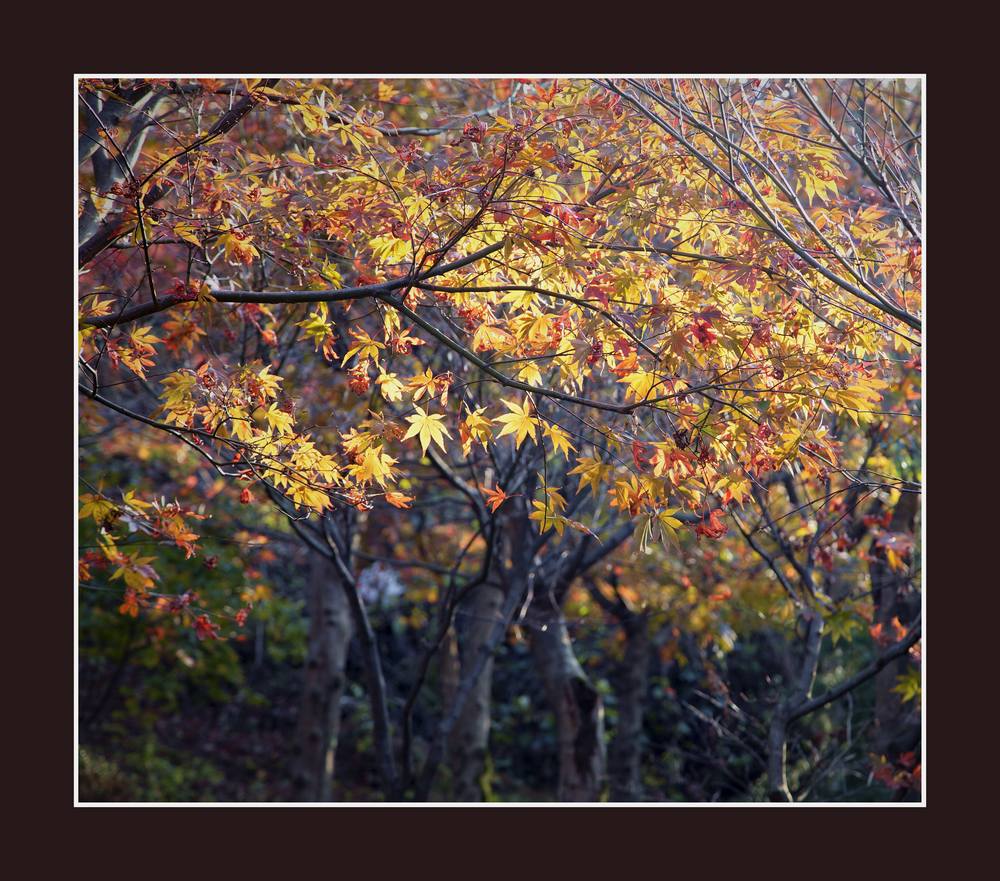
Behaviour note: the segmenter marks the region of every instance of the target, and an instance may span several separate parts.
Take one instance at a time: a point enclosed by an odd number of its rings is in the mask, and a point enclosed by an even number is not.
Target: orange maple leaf
[[[415,497],[411,497],[399,492],[387,492],[384,499],[391,505],[400,509],[409,509]]]
[[[499,507],[510,497],[499,486],[492,489],[482,487],[482,491],[492,512],[496,512]]]

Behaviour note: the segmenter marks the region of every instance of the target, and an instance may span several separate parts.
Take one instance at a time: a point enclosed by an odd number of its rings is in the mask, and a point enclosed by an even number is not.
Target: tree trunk
[[[623,623],[626,639],[624,658],[614,678],[618,709],[618,721],[609,751],[608,766],[611,802],[642,802],[641,766],[643,723],[651,646],[646,617],[637,613]]]
[[[772,715],[769,726],[767,745],[768,750],[767,757],[768,795],[769,800],[775,802],[791,802],[792,797],[788,787],[786,775],[787,734],[788,724],[786,703],[783,699]]]
[[[481,780],[485,766],[491,720],[491,698],[493,659],[492,654],[470,693],[449,738],[448,753],[452,779],[452,799],[461,802],[477,802],[483,799]],[[456,622],[461,670],[466,671],[474,664],[495,623],[500,617],[503,595],[500,589],[484,584],[474,590],[458,609]]]
[[[818,668],[823,636],[824,622],[821,614],[811,610],[800,612],[800,619],[806,626],[802,655],[797,671],[792,672],[792,683],[772,715],[768,736],[768,770],[769,800],[779,802],[794,801],[787,782],[786,764],[788,728],[794,711],[810,697]]]
[[[298,759],[296,764],[295,779],[299,800],[322,803],[330,800],[340,719],[340,705],[345,682],[344,668],[352,631],[350,607],[338,575],[330,561],[314,553],[310,555],[310,569],[306,590],[306,601],[309,624],[305,678],[297,730]]]
[[[103,99],[95,95],[88,96],[84,101],[90,109],[82,111],[82,119],[86,120],[88,137],[80,139],[80,155],[92,159],[95,190],[106,194],[114,185],[124,181],[129,170],[138,161],[147,136],[154,128],[146,123],[158,114],[164,105],[164,97],[152,90],[137,96],[131,105],[124,99],[110,100],[105,104]],[[79,223],[79,242],[84,242],[94,236],[109,213],[118,207],[117,200],[108,198],[100,199],[91,198],[86,201]],[[119,134],[116,139],[117,146],[124,151],[120,156],[112,145],[97,147],[104,130],[115,130],[121,125],[125,113],[133,116],[126,138]],[[101,119],[99,124],[95,115]]]
[[[562,612],[548,599],[540,603],[536,597],[537,614],[532,615],[530,643],[536,666],[555,716],[558,742],[559,776],[557,799],[564,802],[590,802],[599,800],[605,770],[604,719],[602,699],[586,675],[575,656]]]
[[[429,798],[436,774],[445,752],[447,742],[467,699],[471,694],[479,678],[508,629],[515,613],[531,590],[534,579],[533,573],[528,573],[525,578],[511,580],[520,587],[507,589],[500,612],[490,629],[488,637],[481,645],[477,655],[467,669],[462,671],[462,677],[451,706],[440,723],[431,744],[425,764],[416,788],[416,800],[425,801]]]
[[[876,676],[875,738],[877,753],[891,758],[915,748],[920,736],[919,718],[894,690],[899,676],[906,672],[912,663],[909,657],[905,655],[885,666]],[[920,608],[919,595],[914,591],[907,590],[910,580],[907,573],[894,571],[888,564],[884,551],[876,547],[870,567],[870,573],[875,610],[875,619],[888,634],[893,632],[892,619],[898,618],[903,627],[908,627]],[[895,508],[889,528],[890,532],[913,532],[919,496],[912,493],[903,493]]]

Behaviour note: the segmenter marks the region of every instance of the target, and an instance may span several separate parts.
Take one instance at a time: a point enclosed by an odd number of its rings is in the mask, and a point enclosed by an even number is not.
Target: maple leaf
[[[661,535],[664,539],[670,538],[675,546],[679,547],[677,531],[682,525],[680,521],[673,516],[680,509],[676,508],[668,508],[661,511],[657,514],[657,520],[661,531]]]
[[[399,381],[395,373],[387,374],[383,373],[376,379],[376,383],[379,385],[381,393],[385,400],[391,402],[395,402],[401,400],[404,389],[404,385]]]
[[[555,450],[562,453],[564,459],[568,459],[570,450],[576,452],[576,449],[570,442],[568,433],[560,426],[553,423],[543,423],[543,432],[545,436],[549,437]]]
[[[614,489],[615,494],[609,503],[611,507],[629,511],[632,516],[639,514],[640,510],[649,500],[650,495],[648,483],[638,481],[635,475],[630,475],[628,480],[617,480]]]
[[[92,517],[99,526],[108,519],[108,515],[117,510],[117,506],[109,500],[92,494],[85,494],[80,496],[80,500],[83,504],[79,512],[79,518],[82,519]]]
[[[510,434],[515,434],[515,445],[518,449],[525,438],[530,436],[532,440],[536,441],[536,428],[539,424],[539,420],[532,415],[532,407],[529,401],[522,405],[510,402],[505,399],[501,401],[509,408],[510,412],[497,417],[492,421],[502,423],[504,427],[497,437],[501,437]]]
[[[153,334],[151,326],[144,326],[130,333],[129,340],[134,347],[151,352],[155,348],[154,344],[163,340]]]
[[[414,502],[414,497],[408,496],[400,492],[387,492],[384,499],[391,505],[400,509],[410,509],[412,500]]]
[[[396,463],[395,459],[385,454],[382,445],[373,445],[364,450],[360,457],[360,461],[351,466],[348,470],[352,479],[364,484],[374,480],[384,487],[392,475],[392,466]]]
[[[841,610],[830,615],[825,621],[834,646],[841,640],[852,641],[855,634],[863,631],[863,626],[856,616],[847,611]]]
[[[517,344],[516,337],[508,331],[498,326],[493,325],[481,324],[474,334],[472,342],[472,348],[474,352],[492,351],[494,350],[504,352],[513,350]]]
[[[631,446],[632,456],[637,468],[641,470],[652,461],[649,452],[647,445],[635,439]]]
[[[701,522],[696,525],[695,530],[698,536],[705,536],[712,539],[717,540],[722,538],[728,530],[728,526],[719,519],[723,513],[721,509],[715,509],[706,517]]]
[[[138,616],[140,606],[143,601],[134,589],[130,587],[125,590],[124,602],[118,608],[119,614],[128,615],[134,618]]]
[[[452,437],[442,422],[444,417],[438,414],[432,415],[427,414],[420,406],[416,406],[414,415],[405,418],[411,425],[402,439],[406,440],[418,435],[421,445],[422,451],[425,455],[430,442],[435,442],[442,450],[446,449],[443,442],[444,437]]]
[[[668,541],[679,548],[679,544],[676,529],[682,525],[673,515],[679,509],[670,508],[657,512],[645,512],[639,515],[639,552],[646,552],[651,542],[662,541],[664,547],[668,549]]]
[[[154,579],[159,578],[149,564],[156,559],[152,557],[142,557],[135,555],[121,554],[118,559],[118,567],[110,577],[112,581],[122,577],[126,586],[138,591],[146,591],[154,586]]]
[[[363,330],[352,330],[348,332],[355,339],[355,344],[350,347],[342,361],[342,367],[356,354],[360,363],[371,359],[379,366],[379,351],[385,348],[384,344],[373,339]]]
[[[148,510],[154,506],[150,503],[136,498],[134,490],[129,490],[123,494],[123,503],[138,510],[143,511]]]
[[[703,346],[707,346],[715,342],[717,338],[710,322],[703,320],[698,320],[690,325],[689,329],[692,334]]]
[[[486,408],[481,407],[473,411],[467,409],[467,417],[459,424],[460,439],[462,443],[463,455],[468,456],[475,441],[485,446],[492,438],[492,433],[489,419],[481,415]]]
[[[219,639],[219,634],[220,626],[211,621],[207,615],[201,614],[194,620],[194,626],[197,637],[200,640],[209,639],[214,640]]]
[[[272,403],[265,415],[266,420],[268,425],[280,435],[286,435],[291,432],[294,421],[292,415],[279,408],[278,404]]]
[[[224,246],[226,260],[232,262],[238,262],[250,265],[255,258],[260,256],[259,252],[250,240],[248,234],[238,231],[231,231],[219,237],[218,243]]]
[[[405,355],[411,353],[414,346],[426,345],[426,341],[420,338],[411,335],[412,326],[391,337],[390,341],[394,352]]]
[[[543,378],[537,362],[534,360],[529,360],[522,363],[517,372],[517,378],[523,382],[533,386],[539,386],[543,384]]]
[[[905,673],[897,677],[896,684],[892,689],[893,692],[899,694],[903,703],[915,700],[919,700],[921,693],[921,677],[920,670],[916,668],[912,668]]]
[[[303,329],[305,338],[313,341],[315,349],[322,349],[326,360],[332,360],[333,354],[334,331],[328,320],[328,306],[324,303],[319,303],[313,313],[307,318],[295,325]]]
[[[588,527],[580,522],[569,518],[561,517],[562,522],[573,529],[586,535],[600,542],[599,536]]]
[[[433,397],[436,392],[437,382],[431,370],[427,368],[423,373],[417,374],[408,381],[407,387],[413,390],[412,400],[415,403],[421,399],[425,394],[429,397]]]
[[[567,521],[561,512],[565,510],[566,504],[565,498],[555,489],[550,487],[545,490],[545,502],[536,500],[532,501],[532,505],[535,509],[529,516],[529,520],[540,522],[540,531],[544,532],[551,528],[555,529],[558,535],[562,535]]]
[[[628,385],[628,391],[626,397],[631,396],[636,401],[643,401],[647,399],[653,389],[658,384],[657,376],[654,374],[641,369],[625,375],[621,381]]]
[[[587,486],[594,495],[598,493],[603,481],[612,470],[611,466],[591,457],[579,457],[577,461],[577,466],[566,473],[570,475],[580,475],[580,487]]]
[[[482,488],[482,493],[486,498],[488,507],[495,513],[500,506],[510,497],[506,494],[504,490],[498,486],[492,489],[486,488]]]

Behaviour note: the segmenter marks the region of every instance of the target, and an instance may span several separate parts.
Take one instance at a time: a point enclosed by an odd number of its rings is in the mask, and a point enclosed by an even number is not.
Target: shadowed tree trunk
[[[618,589],[617,576],[611,572],[607,583],[615,595],[613,599],[606,595],[594,579],[586,579],[590,595],[622,628],[625,638],[625,648],[622,660],[616,664],[612,679],[618,710],[617,726],[609,749],[608,772],[610,787],[610,800],[616,802],[634,802],[642,800],[641,770],[642,738],[647,686],[652,647],[647,613],[633,609]]]
[[[490,716],[493,661],[492,654],[468,697],[465,705],[449,737],[448,754],[452,778],[452,797],[455,801],[466,802],[482,801],[483,793],[480,781],[484,771],[491,720]],[[503,595],[500,589],[484,584],[477,587],[459,608],[456,621],[461,669],[466,671],[475,662],[495,623],[500,618]]]
[[[876,749],[879,754],[893,758],[901,753],[914,749],[920,738],[920,722],[910,705],[904,704],[899,694],[893,691],[899,676],[906,672],[913,662],[905,654],[884,667],[876,676],[875,686],[876,698]],[[870,569],[876,623],[882,624],[884,632],[893,633],[892,619],[898,618],[903,627],[908,627],[915,618],[920,608],[919,594],[909,590],[909,573],[894,571],[888,564],[884,550],[874,547]],[[889,527],[890,532],[913,532],[919,497],[916,493],[903,493],[894,511]]]
[[[599,800],[605,772],[604,717],[602,699],[581,667],[574,653],[563,614],[548,593],[532,603],[531,625],[529,629],[532,655],[555,717],[558,742],[559,776],[557,800],[567,802],[586,802]]]
[[[651,645],[646,616],[639,614],[632,614],[622,622],[626,637],[624,657],[614,677],[614,685],[617,698],[618,720],[614,736],[609,749],[608,768],[611,801],[620,802],[642,801],[641,764],[643,724]]]
[[[306,589],[306,602],[309,624],[305,679],[298,723],[295,781],[300,801],[330,801],[340,718],[340,705],[345,682],[344,667],[352,632],[351,614],[348,601],[338,575],[330,561],[314,553],[310,557],[310,568]]]
[[[789,802],[793,800],[788,784],[786,772],[787,744],[788,732],[795,709],[808,699],[811,694],[818,667],[823,635],[824,623],[822,616],[811,610],[800,612],[800,619],[805,625],[801,659],[789,670],[792,680],[788,691],[773,712],[769,727],[767,745],[768,750],[767,767],[769,788],[768,799],[777,802]]]

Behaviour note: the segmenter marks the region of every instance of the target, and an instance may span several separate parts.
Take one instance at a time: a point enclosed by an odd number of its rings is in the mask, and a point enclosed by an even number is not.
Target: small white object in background
[[[405,588],[392,568],[377,562],[362,571],[358,577],[357,584],[360,597],[366,605],[375,605],[386,606],[392,604],[404,594]]]

